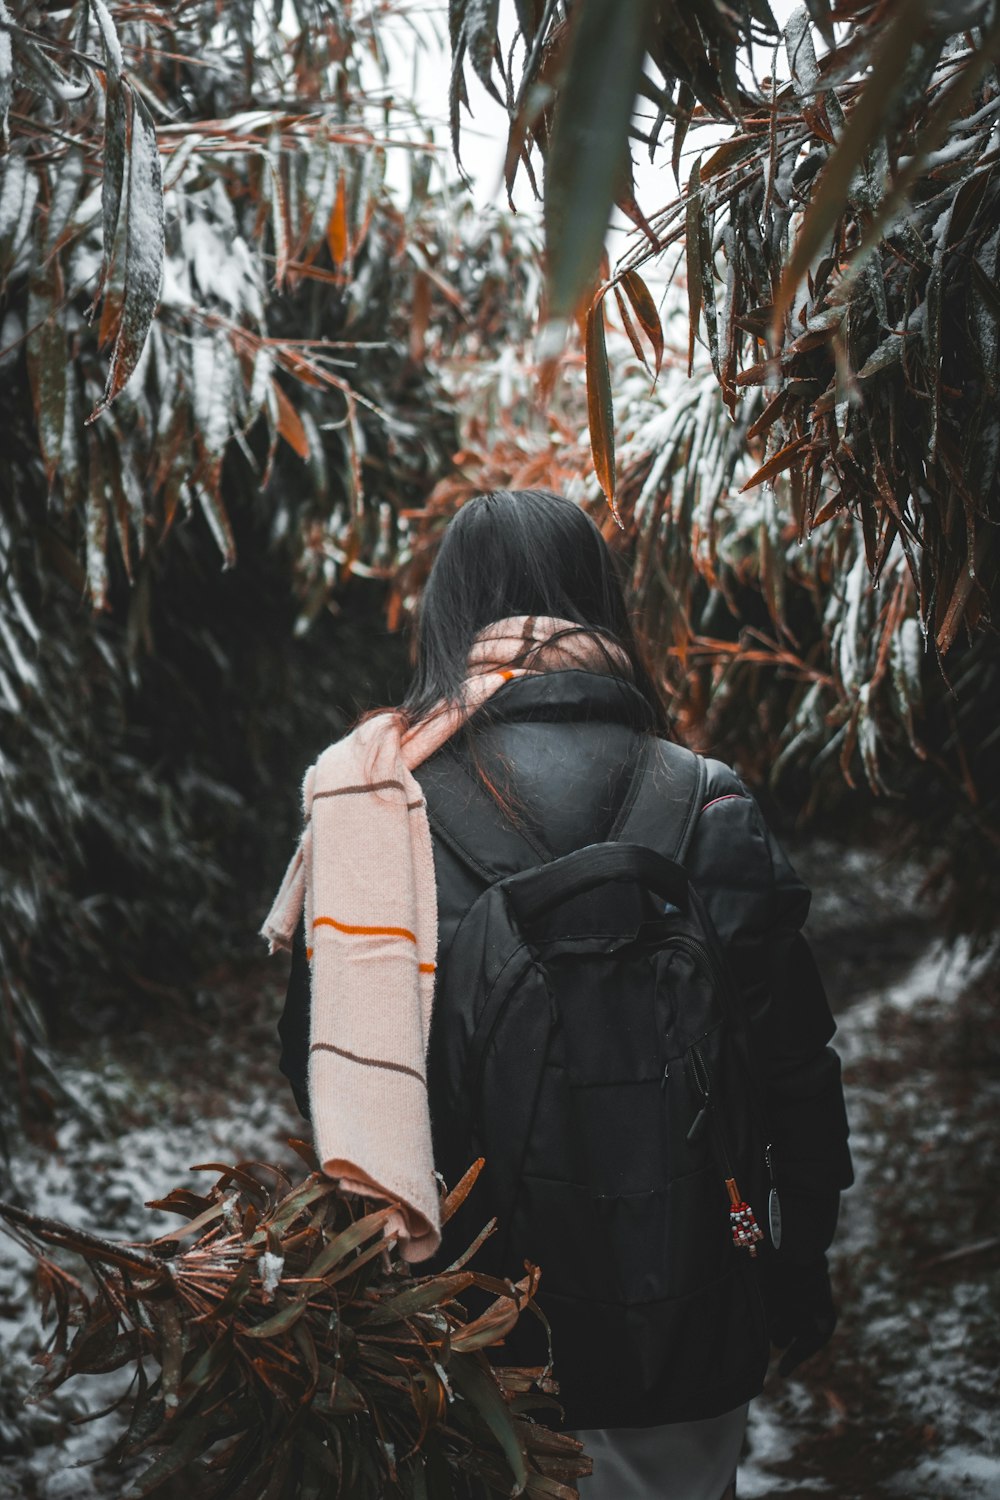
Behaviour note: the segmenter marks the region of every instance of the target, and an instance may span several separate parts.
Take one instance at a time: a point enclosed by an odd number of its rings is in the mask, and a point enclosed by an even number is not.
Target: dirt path
[[[833,1270],[843,1316],[832,1346],[789,1382],[773,1375],[752,1414],[740,1489],[741,1498],[835,1495],[840,1500],[949,1500],[1000,1495],[1000,1221],[996,1188],[1000,1163],[1000,1008],[995,969],[961,951],[947,955],[914,897],[913,880],[862,855],[844,863],[836,850],[812,849],[797,860],[818,893],[810,926],[839,1021],[838,1045],[844,1064],[857,1182],[844,1200]]]
[[[818,892],[810,929],[840,1023],[858,1182],[845,1201],[834,1269],[843,1315],[833,1344],[794,1380],[772,1382],[753,1408],[740,1491],[741,1498],[836,1496],[838,1500],[957,1500],[1000,1495],[1000,1220],[997,1185],[1000,1180],[1000,1010],[995,979],[961,953],[946,962],[926,913],[915,904],[913,878],[882,866],[877,856],[814,845],[798,852],[797,861]],[[185,1180],[190,1162],[274,1155],[301,1124],[276,1073],[273,1025],[280,1001],[275,971],[255,965],[208,986],[194,1017],[178,1025],[167,1006],[138,1018],[128,1035],[77,1043],[56,1064],[89,1113],[66,1109],[44,1136],[18,1146],[1,1190],[39,1211],[126,1239],[159,1232],[142,1203]],[[124,1477],[92,1462],[111,1440],[108,1422],[74,1427],[72,1417],[110,1400],[110,1381],[73,1382],[42,1408],[24,1408],[23,1397],[37,1372],[29,1361],[40,1340],[28,1258],[0,1235],[0,1498],[9,1500],[119,1500]]]

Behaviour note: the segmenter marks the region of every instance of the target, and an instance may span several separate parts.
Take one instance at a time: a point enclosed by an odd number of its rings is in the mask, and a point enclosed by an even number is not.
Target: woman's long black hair
[[[418,618],[415,674],[400,711],[408,724],[418,723],[443,701],[459,702],[467,672],[467,659],[476,634],[486,626],[511,616],[547,616],[562,619],[619,647],[628,661],[627,677],[649,705],[654,730],[668,733],[664,707],[638,649],[613,556],[593,520],[576,504],[553,492],[533,489],[518,491],[501,490],[479,495],[461,508],[447,527],[425,589]],[[607,669],[626,675],[609,652]]]

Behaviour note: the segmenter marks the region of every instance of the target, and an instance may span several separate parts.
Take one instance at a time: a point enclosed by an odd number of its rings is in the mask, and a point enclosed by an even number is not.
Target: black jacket
[[[821,1260],[835,1229],[840,1190],[852,1181],[838,1056],[828,1045],[835,1029],[818,972],[801,929],[811,899],[737,776],[720,762],[709,760],[703,805],[686,860],[689,877],[699,891],[724,947],[749,1019],[780,1180],[784,1226],[780,1260],[793,1268]],[[497,693],[477,718],[475,760],[493,782],[511,793],[521,823],[553,858],[606,838],[628,785],[637,750],[650,730],[649,711],[638,692],[617,680],[579,670],[516,679]],[[429,799],[437,885],[440,970],[460,922],[486,884],[434,830],[433,807],[440,796],[462,799],[477,768],[471,764],[469,736],[460,735],[415,773]],[[279,1027],[283,1048],[280,1062],[306,1118],[309,1005],[308,971],[302,934],[295,943],[287,1003]],[[682,1412],[638,1416],[639,1423],[712,1415],[756,1395],[763,1377],[758,1353],[748,1350],[746,1361]],[[620,1425],[622,1418],[595,1393],[595,1405],[569,1422],[578,1426]],[[430,1065],[432,1126],[435,1120],[433,1028]],[[446,1244],[436,1266],[462,1247]],[[447,1005],[447,995],[438,995],[435,1006]]]

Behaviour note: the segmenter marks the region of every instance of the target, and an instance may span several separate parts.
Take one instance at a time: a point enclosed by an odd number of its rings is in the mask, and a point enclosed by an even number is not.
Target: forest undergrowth
[[[790,1382],[773,1377],[754,1406],[741,1476],[741,1500],[822,1495],[845,1500],[946,1500],[995,1495],[1000,1487],[1000,1450],[994,1424],[1000,1364],[1000,1251],[992,1191],[1000,1161],[993,1123],[1000,1103],[1000,1016],[987,967],[962,948],[945,950],[931,914],[917,897],[918,877],[879,851],[812,841],[792,851],[816,891],[810,929],[838,1018],[858,1183],[845,1198],[834,1269],[843,1315],[832,1345]],[[142,1203],[185,1181],[191,1162],[245,1157],[282,1158],[301,1125],[278,1069],[274,1024],[281,1007],[282,965],[251,957],[206,976],[182,1018],[165,998],[110,1035],[82,1024],[58,1040],[54,1055],[77,1104],[62,1103],[5,1157],[3,1194],[41,1213],[118,1238],[147,1238],[169,1226]],[[121,1500],[130,1476],[99,1461],[117,1433],[115,1417],[79,1424],[83,1411],[101,1409],[118,1393],[115,1376],[71,1381],[41,1406],[25,1406],[40,1337],[32,1264],[13,1242],[3,1239],[0,1262],[0,1498],[11,1500]]]

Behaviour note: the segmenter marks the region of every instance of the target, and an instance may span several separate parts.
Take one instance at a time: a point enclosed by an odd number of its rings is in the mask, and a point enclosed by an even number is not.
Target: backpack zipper
[[[697,1043],[690,1047],[691,1072],[703,1103],[686,1136],[692,1145],[703,1133],[706,1125],[710,1126],[726,1175],[727,1190],[730,1196],[735,1237],[737,1224],[736,1215],[746,1210],[753,1221],[752,1211],[740,1199],[736,1186],[722,1122],[710,1096],[710,1079],[708,1069]],[[764,1142],[764,1157],[769,1180],[768,1219],[774,1249],[779,1249],[781,1238],[781,1213],[770,1143],[757,1090],[756,1079],[748,1078],[748,1093],[759,1136]],[[724,1010],[732,1016],[735,1009],[729,977],[706,946],[697,940],[684,934],[677,934],[669,940],[669,945],[687,952],[707,973],[722,1001]],[[751,1247],[751,1254],[756,1256],[756,1249]]]

